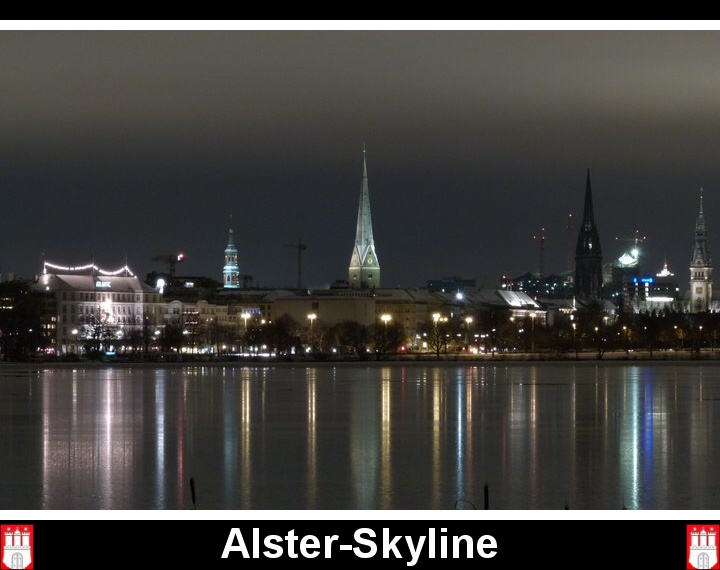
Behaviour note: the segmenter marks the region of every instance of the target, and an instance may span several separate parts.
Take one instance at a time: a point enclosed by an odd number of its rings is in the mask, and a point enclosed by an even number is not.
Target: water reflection
[[[694,364],[620,365],[374,365],[314,366],[58,369],[21,373],[6,371],[0,380],[1,453],[14,459],[16,469],[0,472],[0,509],[192,509],[189,479],[197,483],[197,507],[204,509],[422,509],[483,508],[484,485],[488,485],[491,509],[715,509],[720,501],[717,476],[720,460],[713,437],[720,417],[720,366]]]

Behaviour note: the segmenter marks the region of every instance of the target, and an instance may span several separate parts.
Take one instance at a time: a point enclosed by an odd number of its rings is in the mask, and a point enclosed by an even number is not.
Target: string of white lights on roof
[[[126,276],[135,277],[134,273],[130,270],[128,266],[126,265],[121,268],[114,271],[110,271],[100,268],[94,264],[90,264],[82,266],[71,267],[58,265],[48,262],[44,262],[43,267],[43,273],[46,274],[48,268],[58,271],[71,272],[85,272],[92,271],[105,276],[117,276],[124,273]]]

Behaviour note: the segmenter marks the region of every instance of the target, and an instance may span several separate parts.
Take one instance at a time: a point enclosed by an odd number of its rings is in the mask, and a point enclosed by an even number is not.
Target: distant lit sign
[[[112,282],[108,281],[97,280],[95,284],[96,288],[111,288],[111,283]]]
[[[193,288],[194,286],[194,282],[188,281],[189,282],[185,282],[184,287],[187,288]]]
[[[644,283],[653,283],[654,281],[652,277],[645,277],[647,278],[643,278],[640,280]]]

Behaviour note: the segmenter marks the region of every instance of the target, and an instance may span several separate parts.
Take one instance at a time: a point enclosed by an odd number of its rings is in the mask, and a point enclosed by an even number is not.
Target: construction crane
[[[629,237],[615,237],[616,241],[629,241],[634,243],[634,247],[638,247],[640,243],[646,241],[647,237],[640,235],[640,230],[635,230],[634,235]]]
[[[567,269],[568,275],[572,274],[574,266],[573,246],[574,230],[573,217],[572,213],[568,214],[566,229],[566,257]]]
[[[154,256],[151,260],[166,263],[168,268],[168,272],[171,277],[175,277],[175,268],[176,264],[184,261],[184,253],[178,253],[176,254],[163,254]]]
[[[250,274],[241,274],[240,276],[243,286],[244,289],[248,289],[252,286],[253,276]]]
[[[539,235],[534,235],[533,239],[539,242],[539,264],[538,277],[545,277],[545,271],[544,251],[545,237],[545,229],[544,227],[540,229]]]
[[[285,243],[286,247],[291,247],[297,249],[297,288],[298,290],[302,289],[302,253],[307,249],[306,245],[302,243],[299,238],[297,244],[286,244]]]

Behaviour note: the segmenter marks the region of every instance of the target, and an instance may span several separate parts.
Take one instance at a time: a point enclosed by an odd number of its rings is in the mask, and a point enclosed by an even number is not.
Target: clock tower
[[[690,268],[690,303],[689,312],[694,313],[704,312],[709,310],[712,298],[712,282],[711,278],[712,268],[709,246],[707,242],[707,233],[704,218],[702,188],[700,188],[700,204],[699,213],[696,220],[695,237]]]

